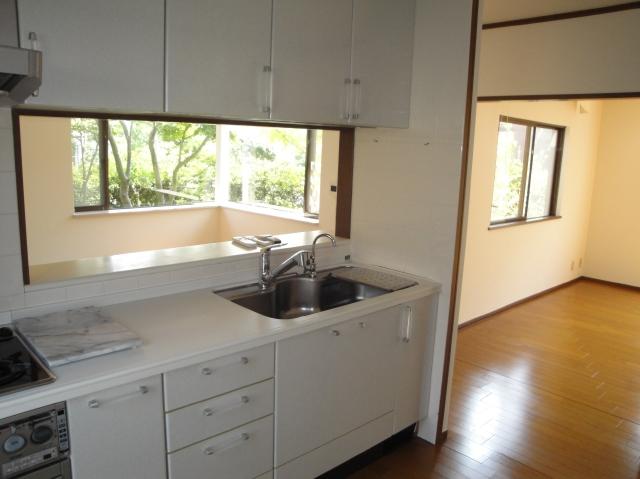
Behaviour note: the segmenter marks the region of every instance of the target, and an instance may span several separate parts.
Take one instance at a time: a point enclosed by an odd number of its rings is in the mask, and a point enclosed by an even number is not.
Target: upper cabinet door
[[[352,94],[351,123],[357,125],[401,127],[408,127],[409,121],[415,14],[415,0],[354,0],[353,42],[352,59]]]
[[[90,0],[18,0],[21,43],[23,47],[31,48],[30,33],[34,31],[43,54],[43,78],[39,96],[30,98],[29,103],[76,107],[124,109],[134,111],[163,111],[163,72],[164,0],[112,0],[106,1]]]
[[[347,95],[351,49],[352,1],[346,0],[274,0],[273,23],[273,49],[272,53],[273,83],[272,119],[332,124],[347,123]]]
[[[272,0],[167,0],[166,48],[167,52],[167,110],[172,112],[200,114],[210,116],[223,116],[247,118],[269,118],[269,113]]]

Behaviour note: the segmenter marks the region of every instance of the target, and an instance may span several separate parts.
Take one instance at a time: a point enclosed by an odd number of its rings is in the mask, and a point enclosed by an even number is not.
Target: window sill
[[[122,209],[100,210],[75,212],[71,215],[75,218],[80,218],[116,215],[130,215],[169,212],[175,212],[193,210],[221,208],[225,208],[266,216],[275,217],[308,224],[319,224],[319,218],[305,217],[298,213],[253,205],[248,205],[236,203],[217,203],[211,202],[191,205],[153,207]]]
[[[306,217],[299,213],[284,210],[280,210],[272,208],[231,202],[228,202],[219,204],[220,207],[250,213],[274,217],[310,224],[319,224],[319,218]]]
[[[528,224],[539,223],[553,220],[557,220],[563,218],[560,216],[548,216],[546,217],[523,220],[514,221],[496,224],[492,224],[487,228],[490,230],[501,229],[516,226]]]
[[[217,208],[221,205],[212,202],[189,205],[169,206],[136,208],[101,210],[75,212],[71,215],[76,218],[99,216],[119,215],[140,214],[144,214],[166,212],[173,212],[191,210],[208,209]]]

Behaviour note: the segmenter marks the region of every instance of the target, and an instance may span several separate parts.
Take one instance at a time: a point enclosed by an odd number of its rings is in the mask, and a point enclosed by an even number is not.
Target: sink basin
[[[237,304],[267,317],[279,319],[291,319],[342,306],[391,292],[391,290],[373,286],[356,281],[336,277],[329,273],[319,273],[317,279],[304,276],[295,276],[278,280],[268,289],[264,291],[260,290],[257,285],[246,286],[215,292],[217,294],[230,300]]]

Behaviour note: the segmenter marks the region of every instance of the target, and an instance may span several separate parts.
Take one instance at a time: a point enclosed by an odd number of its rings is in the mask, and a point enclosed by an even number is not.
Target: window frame
[[[159,208],[166,208],[166,206],[150,206],[126,208],[112,208],[109,202],[109,155],[108,132],[109,121],[116,120],[146,121],[196,123],[221,125],[230,124],[253,126],[260,126],[272,128],[305,128],[307,132],[304,184],[304,197],[301,217],[315,219],[319,219],[319,212],[309,212],[309,202],[311,171],[311,162],[315,149],[318,129],[331,129],[326,127],[280,124],[260,125],[249,122],[206,121],[206,119],[190,118],[168,119],[160,115],[155,118],[140,118],[136,115],[125,117],[116,115],[96,117],[80,114],[74,115],[69,114],[69,118],[95,119],[98,124],[98,149],[101,197],[101,204],[82,206],[76,206],[74,201],[74,213],[81,213],[102,211],[152,209]],[[200,202],[187,205],[191,206],[205,203]],[[272,205],[260,205],[268,209]],[[280,208],[273,206],[273,210]]]
[[[501,123],[510,123],[527,127],[525,142],[525,148],[521,178],[520,196],[517,216],[498,220],[490,220],[489,229],[512,225],[523,224],[558,218],[557,209],[564,144],[566,127],[564,126],[512,117],[505,115],[499,115],[498,131]],[[535,132],[537,128],[551,129],[556,131],[557,137],[549,203],[549,214],[542,216],[528,217],[531,180],[530,173],[532,168],[535,149]],[[495,176],[492,192],[492,200],[495,187]]]

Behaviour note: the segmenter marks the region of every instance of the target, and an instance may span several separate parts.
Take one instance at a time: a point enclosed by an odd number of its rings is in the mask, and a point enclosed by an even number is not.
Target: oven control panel
[[[69,454],[69,441],[66,408],[64,402],[55,405],[39,409],[1,420],[0,425],[0,478],[9,479],[38,468],[65,460]]]

